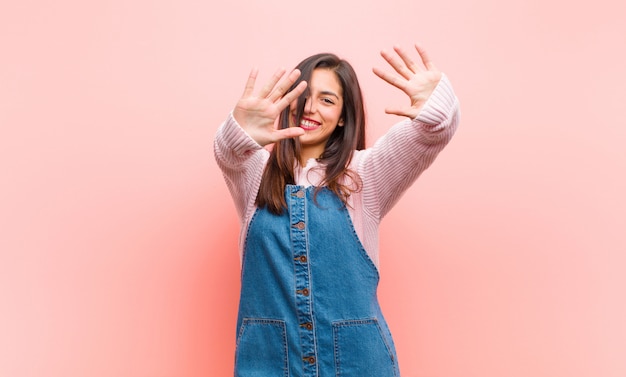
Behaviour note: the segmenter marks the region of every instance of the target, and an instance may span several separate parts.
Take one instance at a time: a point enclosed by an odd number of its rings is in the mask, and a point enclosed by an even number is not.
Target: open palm
[[[381,56],[389,63],[396,73],[390,73],[377,68],[372,69],[374,73],[385,81],[401,90],[407,94],[410,100],[410,105],[403,107],[389,107],[385,109],[386,113],[409,117],[413,119],[418,116],[419,112],[434,90],[442,77],[442,73],[438,70],[429,58],[425,51],[419,46],[415,45],[417,51],[420,58],[420,63],[416,63],[409,55],[406,51],[399,47],[395,46],[394,49],[397,55],[384,51],[381,52]]]
[[[296,126],[285,129],[276,129],[275,123],[281,112],[305,90],[307,84],[303,80],[294,89],[287,93],[288,89],[293,85],[300,75],[300,71],[296,69],[287,74],[284,68],[276,71],[270,80],[258,93],[254,93],[255,82],[259,71],[253,68],[248,78],[244,92],[233,111],[234,118],[245,131],[259,144],[263,146],[287,138],[297,137],[305,132]]]

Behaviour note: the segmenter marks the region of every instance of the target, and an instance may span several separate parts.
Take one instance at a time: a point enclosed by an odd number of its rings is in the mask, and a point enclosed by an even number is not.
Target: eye
[[[335,102],[331,99],[327,97],[323,97],[325,98],[322,98],[322,101],[327,104],[335,104]]]

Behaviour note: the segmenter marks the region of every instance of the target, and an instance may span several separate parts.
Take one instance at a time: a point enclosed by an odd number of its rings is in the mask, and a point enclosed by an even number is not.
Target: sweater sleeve
[[[426,169],[432,164],[438,154],[446,145],[452,137],[458,126],[459,118],[459,105],[458,100],[447,77],[444,75],[417,117],[412,120],[408,119],[395,125],[370,148],[364,151],[357,166],[358,172],[363,182],[363,206],[368,215],[380,220],[385,216],[406,190],[419,176]]]
[[[250,209],[254,207],[257,193],[259,188],[264,167],[269,156],[269,152],[253,140],[238,124],[231,113],[218,130],[214,140],[214,154],[216,161],[222,172],[229,190],[234,201],[240,220],[244,221]]]

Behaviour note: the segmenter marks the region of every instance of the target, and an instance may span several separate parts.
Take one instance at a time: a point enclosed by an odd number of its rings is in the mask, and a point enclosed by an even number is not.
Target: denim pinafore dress
[[[356,233],[346,207],[336,195],[326,188],[319,190],[315,199],[315,187],[288,185],[285,190],[287,209],[282,215],[275,215],[262,208],[257,209],[249,225],[245,241],[241,281],[241,292],[237,325],[237,343],[235,359],[235,377],[386,377],[399,376],[397,357],[390,332],[381,312],[376,294],[379,278],[377,269],[365,251]]]

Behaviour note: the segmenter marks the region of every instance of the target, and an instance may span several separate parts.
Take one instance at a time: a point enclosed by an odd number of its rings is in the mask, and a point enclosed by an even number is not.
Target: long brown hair
[[[361,150],[365,148],[365,115],[364,104],[361,89],[354,69],[348,62],[331,53],[322,53],[308,57],[295,67],[301,71],[301,75],[297,82],[292,85],[291,90],[302,80],[309,82],[313,71],[318,68],[329,69],[335,73],[340,83],[343,93],[343,105],[341,117],[344,123],[342,127],[336,127],[326,143],[325,149],[318,161],[325,166],[325,177],[320,186],[325,186],[339,197],[345,204],[349,195],[361,188],[360,180],[356,172],[349,170],[348,166],[355,150]],[[294,173],[295,163],[300,160],[300,145],[297,138],[282,140],[274,144],[273,148],[263,174],[256,202],[259,207],[265,207],[274,214],[281,214],[286,205],[284,194],[285,185],[295,184]],[[281,114],[279,118],[279,128],[284,129],[290,127],[290,109],[288,106]],[[297,99],[297,107],[296,120],[303,116],[308,90]]]

